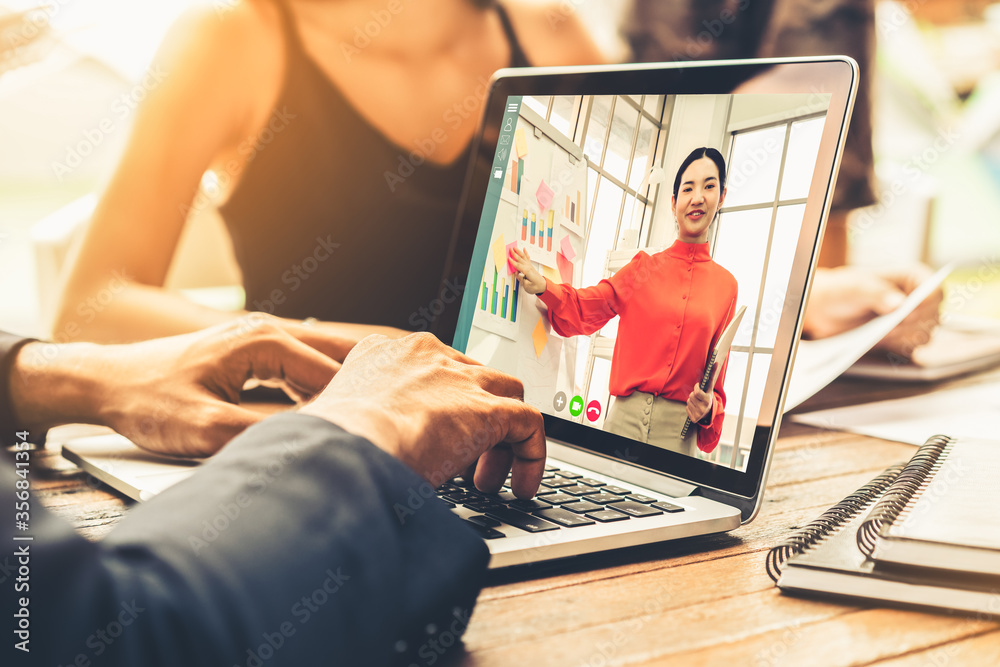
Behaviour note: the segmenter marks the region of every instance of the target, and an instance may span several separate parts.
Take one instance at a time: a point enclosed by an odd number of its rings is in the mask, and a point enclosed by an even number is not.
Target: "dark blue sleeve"
[[[368,442],[316,417],[280,414],[245,431],[190,478],[130,512],[101,543],[90,543],[32,500],[29,543],[14,542],[13,494],[17,478],[6,461],[0,472],[4,541],[1,579],[4,624],[11,624],[23,596],[30,596],[30,656],[12,649],[11,630],[3,627],[4,653],[14,652],[13,664],[80,665],[202,665],[223,666],[433,664],[455,643],[467,625],[489,559],[486,546],[435,498],[429,485],[405,465]],[[30,592],[15,592],[18,563],[14,550],[29,545]]]
[[[0,331],[0,446],[6,446],[15,444],[15,433],[17,429],[12,412],[9,393],[9,379],[11,366],[16,355],[20,348],[35,339],[26,338]]]

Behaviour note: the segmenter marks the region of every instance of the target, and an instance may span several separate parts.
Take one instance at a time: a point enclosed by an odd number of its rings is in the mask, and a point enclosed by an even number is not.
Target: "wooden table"
[[[495,574],[481,595],[465,639],[466,653],[448,664],[485,666],[722,665],[852,665],[909,666],[1000,665],[1000,624],[957,615],[924,613],[868,606],[853,606],[786,596],[778,592],[763,569],[766,550],[893,463],[909,459],[913,446],[799,425],[785,419],[776,448],[762,508],[755,521],[727,534],[694,538],[587,557],[525,571]],[[94,482],[52,450],[35,457],[37,490],[43,502],[92,540],[101,538],[128,509],[120,497]],[[801,411],[909,395],[929,388],[841,379],[802,406]],[[1000,370],[954,382],[962,385],[1000,378]]]

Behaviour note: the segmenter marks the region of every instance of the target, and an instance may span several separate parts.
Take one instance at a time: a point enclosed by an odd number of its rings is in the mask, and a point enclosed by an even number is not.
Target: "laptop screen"
[[[525,401],[544,413],[549,437],[608,456],[690,479],[711,470],[721,482],[760,471],[777,412],[800,310],[831,176],[830,157],[819,159],[824,138],[837,137],[845,112],[829,122],[832,93],[817,87],[799,92],[769,92],[766,87],[742,85],[724,93],[651,93],[648,87],[597,94],[508,94],[493,102],[495,130],[489,140],[490,167],[473,170],[482,202],[454,345],[473,359],[521,379]]]

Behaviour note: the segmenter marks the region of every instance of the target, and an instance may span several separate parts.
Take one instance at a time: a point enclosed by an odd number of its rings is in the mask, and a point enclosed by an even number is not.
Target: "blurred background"
[[[48,324],[66,255],[124,147],[136,107],[152,82],[145,69],[167,29],[180,12],[195,4],[207,4],[224,13],[232,0],[149,0],[139,3],[116,0],[0,0],[0,266],[0,328],[34,336],[58,336]],[[932,266],[959,262],[948,284],[963,287],[962,314],[1000,318],[1000,105],[1000,5],[981,0],[883,0],[877,3],[877,71],[874,78],[874,136],[879,203],[851,215],[851,262],[871,266],[922,261]],[[226,237],[211,210],[190,223],[167,284],[206,302],[239,307],[238,278]],[[627,59],[627,49],[617,31],[628,5],[626,0],[563,0],[582,19],[609,60]],[[955,306],[960,299],[946,298],[946,308]]]

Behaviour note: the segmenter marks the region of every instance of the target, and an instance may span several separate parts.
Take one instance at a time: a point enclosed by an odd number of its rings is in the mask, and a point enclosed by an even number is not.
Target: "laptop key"
[[[631,490],[622,487],[611,485],[605,485],[602,490],[605,492],[623,496],[630,494]]]
[[[477,505],[488,506],[504,506],[513,501],[516,500],[516,496],[511,492],[503,491],[498,494],[484,494],[484,496],[464,503],[467,506]]]
[[[645,504],[655,503],[658,499],[647,496],[640,494],[634,494],[629,494],[626,498],[633,501]]]
[[[614,510],[606,509],[601,511],[591,512],[585,515],[589,517],[601,522],[610,522],[630,519],[628,515]]]
[[[543,469],[547,472],[554,472],[560,470],[559,468],[551,465],[546,465]]]
[[[602,481],[590,478],[580,477],[582,478],[577,479],[576,482],[587,486],[597,487],[601,487],[606,484]]]
[[[510,502],[509,506],[513,508],[525,511],[532,511],[538,509],[546,509],[552,507],[552,504],[533,498],[531,499],[520,499]]]
[[[505,537],[505,534],[491,527],[481,525],[471,521],[466,520],[465,523],[484,539],[493,539]]]
[[[637,517],[644,517],[662,514],[662,511],[637,502],[627,500],[607,505],[608,509],[616,510]]]
[[[477,500],[473,502],[472,501],[464,503],[463,502],[463,506],[473,511],[478,512],[482,512],[491,503],[485,503]]]
[[[579,500],[577,497],[563,493],[556,493],[554,494],[543,496],[543,500],[548,503],[554,505],[560,505],[571,502],[575,502]]]
[[[504,507],[504,503],[481,501],[475,502],[468,502],[464,504],[465,507],[476,512],[484,512],[490,509]]]
[[[532,533],[558,529],[558,525],[552,523],[515,509],[505,508],[498,508],[486,512],[487,516],[497,519],[504,523]]]
[[[500,526],[501,524],[498,520],[484,515],[474,515],[467,518],[466,520],[478,524],[482,526],[491,528]]]
[[[623,497],[605,492],[601,488],[601,492],[596,494],[587,495],[586,499],[591,502],[603,505],[624,500]]]
[[[603,510],[603,506],[584,500],[565,504],[560,507],[577,514],[581,514],[593,511],[599,511]]]
[[[683,512],[686,509],[682,506],[681,506],[666,502],[655,502],[650,506],[660,509],[669,513]]]
[[[536,492],[535,496],[543,496],[557,493],[557,489],[552,489],[545,487],[540,487]]]
[[[575,485],[561,488],[560,491],[564,493],[576,496],[582,496],[591,494],[595,494],[599,492],[597,489],[591,487],[580,485]]]
[[[573,513],[560,508],[554,508],[546,510],[540,510],[535,513],[541,517],[567,527],[575,527],[594,524],[594,520]]]
[[[548,480],[543,479],[541,483],[544,486],[550,488],[558,488],[570,486],[575,486],[576,484],[573,480],[562,479],[557,477],[552,479]]]
[[[453,493],[451,494],[445,494],[442,498],[448,501],[458,504],[463,504],[467,502],[473,502],[479,499],[477,495],[466,493]]]
[[[583,477],[583,475],[574,472],[568,471],[558,471],[557,476],[567,479],[578,479]]]

